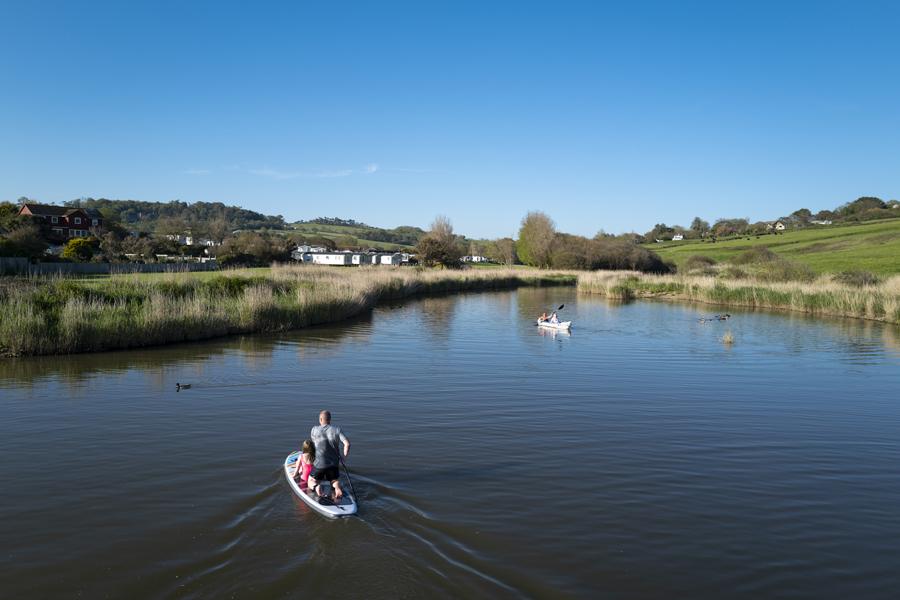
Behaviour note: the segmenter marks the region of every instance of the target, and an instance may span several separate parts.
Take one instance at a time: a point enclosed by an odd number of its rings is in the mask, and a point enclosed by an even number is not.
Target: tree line
[[[658,240],[669,240],[676,235],[681,235],[686,239],[697,239],[709,237],[725,237],[737,235],[760,235],[773,232],[769,224],[779,221],[788,229],[799,229],[816,226],[821,222],[842,223],[854,223],[900,217],[900,200],[885,201],[876,197],[861,197],[831,210],[821,210],[815,213],[807,208],[801,208],[776,220],[751,222],[746,218],[721,218],[711,223],[699,217],[695,217],[689,227],[659,223],[641,237],[641,242],[652,242]]]
[[[114,221],[129,229],[147,233],[152,232],[164,234],[181,234],[189,230],[195,235],[222,241],[227,234],[237,230],[284,230],[289,228],[281,215],[271,216],[239,207],[226,205],[220,202],[200,202],[188,203],[177,200],[165,203],[130,200],[116,200],[87,198],[64,202],[65,206],[77,208],[91,208],[99,210],[106,218]]]
[[[501,264],[523,264],[540,268],[575,269],[579,270],[622,269],[662,273],[673,271],[674,266],[665,262],[655,253],[639,245],[634,235],[613,236],[600,232],[593,238],[558,232],[552,219],[544,212],[534,211],[528,213],[522,220],[517,239],[501,238],[494,240],[468,240],[455,234],[448,218],[441,216],[436,218],[428,232],[422,238],[416,248],[419,261],[428,266],[440,265],[454,269],[462,265],[460,261],[467,249],[472,255],[483,256]]]

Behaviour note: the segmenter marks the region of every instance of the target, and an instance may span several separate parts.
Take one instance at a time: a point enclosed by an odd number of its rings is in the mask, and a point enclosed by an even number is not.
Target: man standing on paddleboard
[[[309,488],[316,490],[319,495],[327,496],[331,495],[324,484],[320,486],[323,482],[329,482],[334,491],[334,499],[340,498],[343,494],[339,481],[339,472],[340,458],[338,447],[338,442],[343,443],[343,456],[348,457],[350,443],[339,427],[331,425],[331,413],[325,409],[319,413],[319,425],[312,428],[310,438],[315,445],[316,453],[312,470],[309,477]]]

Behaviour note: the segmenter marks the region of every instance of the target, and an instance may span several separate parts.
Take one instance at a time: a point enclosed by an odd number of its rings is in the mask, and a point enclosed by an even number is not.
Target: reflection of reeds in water
[[[751,279],[731,280],[708,276],[674,275],[650,275],[633,272],[607,272],[581,273],[578,279],[578,291],[616,298],[627,299],[637,297],[666,297],[727,305],[766,308],[780,308],[821,315],[856,317],[900,324],[900,276],[894,276],[876,285],[853,288],[825,276],[810,282],[773,282]]]
[[[505,269],[468,271],[421,271],[413,269],[339,268],[275,265],[266,276],[250,271],[228,271],[202,278],[189,273],[173,273],[152,277],[118,274],[101,281],[66,279],[60,277],[9,279],[0,286],[0,355],[21,355],[67,353],[144,346],[207,338],[236,333],[280,331],[341,320],[371,309],[379,300],[402,299],[413,295],[509,288],[524,285],[575,284],[573,274]]]

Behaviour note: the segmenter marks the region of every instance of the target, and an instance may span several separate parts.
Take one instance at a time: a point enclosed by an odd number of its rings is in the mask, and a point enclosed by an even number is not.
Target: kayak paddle
[[[560,311],[561,310],[565,307],[565,304],[561,304],[556,310],[556,312]]]

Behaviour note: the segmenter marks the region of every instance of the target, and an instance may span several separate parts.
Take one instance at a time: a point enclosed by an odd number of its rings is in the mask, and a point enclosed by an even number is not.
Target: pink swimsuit
[[[312,464],[307,463],[302,465],[301,475],[300,479],[302,483],[307,483],[312,468]]]

